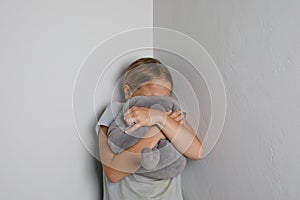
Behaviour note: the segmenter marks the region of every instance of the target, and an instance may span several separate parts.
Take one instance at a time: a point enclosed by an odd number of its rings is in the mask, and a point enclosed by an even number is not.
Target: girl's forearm
[[[191,159],[200,159],[203,151],[202,145],[200,141],[191,127],[186,120],[185,123],[186,125],[179,123],[175,120],[169,116],[165,114],[162,114],[159,119],[157,123],[157,124],[161,129],[165,135],[178,150],[187,157]]]
[[[111,151],[109,146],[107,142],[107,138],[106,134],[103,130],[107,129],[102,127],[101,126],[99,133],[99,151],[102,164],[104,164],[111,167],[112,168],[125,172],[129,172],[129,173],[137,169],[139,166],[138,167],[139,162],[138,162],[140,157],[139,154],[136,154],[125,151],[117,155],[116,155]]]
[[[101,125],[99,132],[99,146],[100,156],[104,172],[108,179],[112,182],[117,182],[126,176],[135,171],[140,167],[140,154],[143,148],[147,147],[152,148],[156,145],[159,140],[160,140],[161,136],[155,133],[160,130],[156,127],[151,127],[146,134],[144,139],[143,137],[138,143],[119,154],[115,155],[110,149],[107,142],[107,132],[108,128]]]

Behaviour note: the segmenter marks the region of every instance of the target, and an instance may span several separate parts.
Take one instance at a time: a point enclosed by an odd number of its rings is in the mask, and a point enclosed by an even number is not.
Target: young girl
[[[180,110],[172,113],[168,112],[167,113],[149,108],[133,106],[128,111],[124,113],[124,119],[128,125],[134,123],[126,132],[129,133],[142,126],[148,126],[157,125],[149,129],[144,138],[136,144],[120,154],[116,155],[110,150],[107,141],[107,134],[108,128],[114,117],[114,113],[118,113],[122,107],[123,103],[114,102],[107,107],[98,122],[96,128],[98,134],[100,155],[104,174],[103,186],[104,194],[104,200],[111,200],[162,199],[182,200],[181,177],[180,175],[170,179],[159,180],[139,175],[134,173],[140,166],[140,153],[144,147],[152,148],[162,139],[168,138],[177,149],[186,157],[192,159],[200,159],[202,152],[202,145],[192,128],[186,120]],[[124,95],[126,100],[135,96],[170,96],[173,84],[172,78],[168,69],[157,60],[152,58],[142,58],[130,64],[124,75],[123,88],[124,86]],[[149,67],[149,65],[155,66],[155,63],[157,67]]]

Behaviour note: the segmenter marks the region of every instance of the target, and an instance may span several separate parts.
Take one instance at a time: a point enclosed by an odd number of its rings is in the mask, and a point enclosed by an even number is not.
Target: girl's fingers
[[[180,114],[181,116],[181,110],[179,110],[181,109],[177,110],[170,115],[170,117],[175,118],[177,118]]]
[[[132,119],[128,119],[126,120],[125,120],[127,124],[127,125],[131,125],[136,122]]]
[[[135,119],[129,115],[127,115],[123,117],[124,121],[128,124],[126,125],[130,125],[135,122]]]
[[[123,118],[129,126],[130,124],[134,122],[138,124],[140,125],[138,126],[149,126],[153,125],[158,122],[161,118],[161,113],[159,113],[163,111],[158,111],[158,110],[141,107],[135,107],[133,111],[129,109],[127,113],[126,111],[123,115]]]
[[[125,112],[123,114],[124,117],[134,117],[138,115],[138,116],[142,115],[146,115],[144,114],[145,112],[148,113],[149,111],[149,109],[148,108],[140,107],[133,106]]]
[[[175,119],[176,121],[180,121],[184,119],[184,115],[180,114],[182,115],[177,116]]]
[[[123,113],[123,119],[126,121],[127,125],[131,125],[134,121],[135,123],[135,113],[131,110],[130,109],[128,110],[127,111]]]
[[[123,118],[125,122],[129,125],[130,125],[135,122],[137,122],[138,119],[136,117],[128,116]]]
[[[185,116],[181,111],[181,109],[179,109],[177,110],[171,114],[169,116],[175,120],[175,121],[179,122],[183,120]]]
[[[132,113],[127,111],[127,113],[126,111],[123,115],[124,117],[128,117],[134,113]]]
[[[124,111],[123,115],[126,116],[133,114],[133,112],[137,109],[135,108],[137,107],[133,106],[125,112]]]
[[[149,120],[148,118],[150,117],[150,110],[149,108],[139,107],[132,106],[132,107],[125,112],[124,111],[123,118],[126,122],[126,119],[129,123],[135,121],[135,122],[140,121],[144,121],[142,122]]]
[[[170,115],[172,112],[172,110],[169,110],[165,113],[168,115]]]
[[[179,109],[174,112],[178,115],[180,115],[182,113],[181,110],[182,109]]]
[[[135,124],[126,130],[125,131],[126,135],[127,134],[135,130],[141,126],[139,124]]]

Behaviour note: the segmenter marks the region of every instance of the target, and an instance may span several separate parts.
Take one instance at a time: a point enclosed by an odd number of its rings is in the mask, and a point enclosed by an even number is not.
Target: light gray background
[[[55,200],[93,200],[100,199],[100,186],[98,182],[95,160],[86,150],[81,143],[74,126],[72,111],[72,94],[75,77],[81,63],[93,47],[112,35],[128,29],[153,25],[152,9],[152,1],[148,0],[96,1],[62,0],[46,1],[34,0],[24,1],[20,0],[12,1],[0,1],[0,42],[1,46],[0,61],[0,89],[1,93],[0,106],[1,123],[0,130],[0,200],[7,200]]]
[[[147,26],[156,26],[167,27],[178,30],[191,36],[205,47],[219,66],[227,90],[228,104],[227,118],[221,138],[209,156],[201,161],[190,162],[183,176],[184,195],[186,200],[209,199],[213,200],[266,199],[288,199],[295,200],[300,198],[299,187],[300,183],[299,140],[300,120],[299,116],[300,106],[300,38],[300,16],[298,10],[300,3],[295,0],[216,1],[202,0],[198,1],[156,0],[82,1],[19,1],[1,1],[0,6],[1,43],[0,63],[1,89],[0,108],[1,112],[0,141],[0,199],[99,199],[100,193],[95,161],[87,152],[80,142],[74,127],[71,102],[73,82],[80,64],[94,46],[113,34],[133,28]],[[154,51],[154,55],[168,62],[168,58]]]
[[[202,44],[208,51],[218,65],[224,80],[227,91],[228,105],[227,117],[223,132],[217,144],[209,156],[202,161],[190,163],[183,177],[183,183],[185,199],[192,200],[200,199],[209,200],[281,200],[285,199],[292,200],[300,199],[299,187],[300,183],[300,137],[299,133],[300,127],[300,26],[299,1],[293,0],[286,1],[282,0],[271,1],[267,0],[242,1],[234,0],[191,0],[187,1],[179,0],[154,0],[154,26],[167,27],[188,34]],[[154,34],[154,44],[157,38],[161,37]],[[173,62],[164,56],[164,61]],[[159,53],[154,52],[154,56],[160,57]]]

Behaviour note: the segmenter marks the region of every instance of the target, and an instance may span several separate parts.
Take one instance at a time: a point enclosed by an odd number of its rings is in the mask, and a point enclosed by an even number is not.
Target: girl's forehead
[[[142,85],[141,87],[152,89],[166,89],[170,90],[172,89],[171,87],[171,83],[167,81],[157,80],[149,82],[148,82]]]
[[[153,81],[146,83],[139,87],[139,88],[135,93],[134,95],[150,95],[157,96],[155,95],[164,96],[169,96],[171,92],[171,83],[162,81]]]

